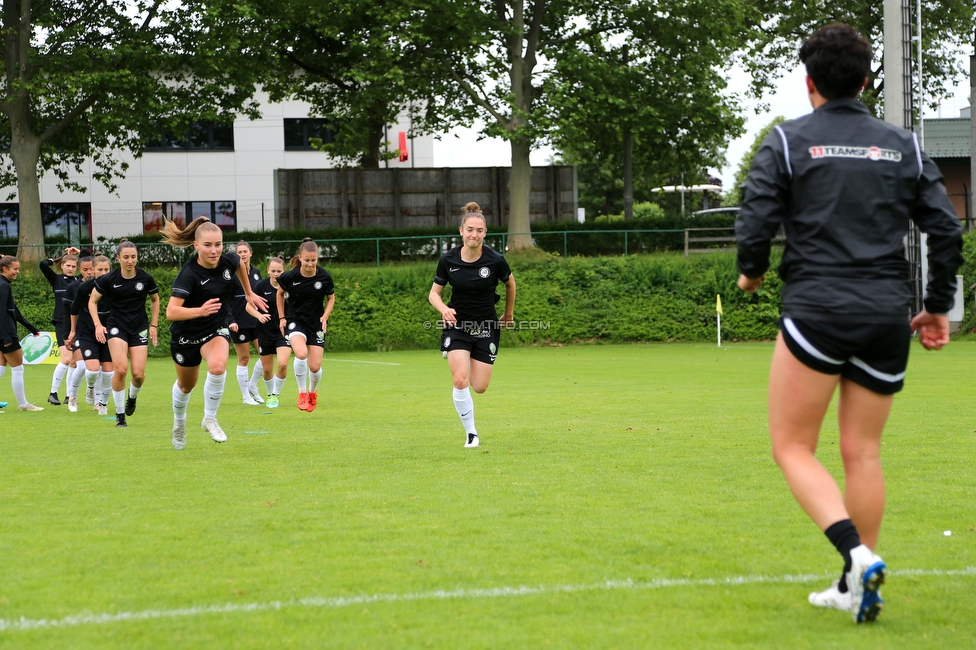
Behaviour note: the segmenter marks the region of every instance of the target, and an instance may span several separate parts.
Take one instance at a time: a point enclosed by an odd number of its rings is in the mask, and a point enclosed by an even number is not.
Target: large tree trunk
[[[530,143],[526,140],[514,138],[511,142],[512,156],[512,164],[509,185],[510,200],[509,233],[507,244],[509,250],[518,250],[534,246],[530,232],[530,214],[529,210],[530,202],[531,177],[532,171],[530,161]]]
[[[29,117],[26,110],[14,110],[10,114],[11,133],[10,156],[16,170],[18,182],[19,222],[18,259],[24,264],[35,264],[40,260],[45,258],[44,245],[44,231],[40,206],[38,164],[40,152],[39,139],[31,133]]]
[[[380,148],[385,144],[384,134],[385,124],[381,121],[377,120],[371,124],[367,142],[367,149],[363,153],[361,164],[362,168],[377,169],[380,165]]]

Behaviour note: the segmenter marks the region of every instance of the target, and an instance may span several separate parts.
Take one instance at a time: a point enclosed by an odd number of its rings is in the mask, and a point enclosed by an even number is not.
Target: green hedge
[[[703,255],[686,259],[678,253],[608,258],[563,258],[539,253],[509,257],[518,285],[516,319],[528,321],[526,329],[503,332],[503,344],[563,344],[577,342],[678,341],[711,341],[715,335],[715,296],[722,293],[724,309],[723,332],[724,339],[757,340],[773,338],[776,332],[775,322],[779,309],[779,281],[772,272],[758,293],[748,297],[735,288],[736,273],[733,254]],[[376,268],[338,265],[327,267],[335,280],[337,300],[327,340],[328,351],[346,351],[437,348],[439,334],[435,326],[423,327],[439,318],[427,301],[434,270],[434,263],[416,263]],[[24,315],[39,327],[48,327],[53,303],[52,290],[40,273],[27,269],[13,285],[17,302]],[[149,269],[159,283],[163,314],[176,269]],[[163,316],[160,320],[160,347],[150,352],[155,356],[168,356],[169,324]]]

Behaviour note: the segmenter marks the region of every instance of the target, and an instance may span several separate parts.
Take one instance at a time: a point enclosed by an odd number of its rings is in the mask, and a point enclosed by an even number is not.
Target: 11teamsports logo
[[[902,158],[901,152],[896,150],[884,149],[875,146],[867,147],[857,147],[833,145],[811,146],[808,151],[813,159],[828,158],[841,158],[864,159],[875,161],[900,162]]]

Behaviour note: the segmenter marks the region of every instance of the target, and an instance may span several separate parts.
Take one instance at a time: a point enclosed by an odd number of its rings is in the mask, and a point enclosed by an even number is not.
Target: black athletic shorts
[[[70,322],[65,323],[64,321],[54,323],[55,329],[57,347],[64,347],[65,341],[70,333]]]
[[[911,340],[910,322],[877,324],[844,323],[810,320],[797,320],[784,315],[779,322],[784,341],[793,355],[805,365],[814,370],[826,374],[838,374],[874,392],[884,395],[894,394],[903,388]]]
[[[21,346],[19,340],[15,340],[13,341],[0,344],[0,353],[8,354],[21,350]]]
[[[237,344],[250,343],[258,338],[258,332],[257,328],[239,328],[237,332],[231,332],[232,343]]]
[[[93,359],[97,359],[100,363],[106,363],[112,361],[110,353],[107,344],[100,343],[95,339],[77,339],[75,342],[75,349],[80,350],[83,362]]]
[[[325,334],[322,330],[321,323],[317,323],[314,327],[302,320],[298,319],[289,319],[286,324],[285,334],[289,341],[293,335],[300,335],[304,336],[307,345],[320,347],[324,347]]]
[[[441,351],[462,350],[468,350],[472,359],[489,365],[493,364],[497,356],[500,338],[500,330],[497,326],[486,328],[472,332],[464,330],[445,327],[442,332]]]
[[[288,340],[283,337],[277,327],[277,323],[273,329],[270,324],[266,325],[258,326],[257,333],[258,346],[259,354],[263,356],[276,354],[277,347],[290,347]]]
[[[127,342],[128,347],[133,347],[148,346],[149,342],[149,333],[148,328],[137,332],[133,332],[125,328],[114,324],[108,327],[107,335],[107,339],[117,338]]]
[[[230,346],[231,341],[229,329],[221,328],[221,329],[199,339],[192,340],[187,340],[183,338],[171,340],[171,357],[176,364],[183,367],[197,367],[201,364],[203,360],[201,352],[202,347],[211,340],[217,337],[225,339]]]

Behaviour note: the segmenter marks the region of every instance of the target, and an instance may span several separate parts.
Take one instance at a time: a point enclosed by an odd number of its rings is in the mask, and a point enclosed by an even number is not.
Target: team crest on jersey
[[[143,339],[147,339],[148,337],[148,330],[143,330],[139,332],[139,337]]]
[[[497,352],[497,348],[495,344],[494,343],[490,343],[489,348],[490,354],[495,355]]]
[[[84,356],[87,357],[91,357],[92,353],[92,351],[88,349],[87,348],[84,352]]]
[[[325,333],[322,331],[318,331],[316,334],[316,338],[318,342],[322,342],[324,339]]]
[[[479,270],[479,275],[483,278],[488,278],[490,274],[490,269],[487,267],[481,267]]]
[[[296,326],[296,323],[292,322],[288,324],[288,329],[290,330],[294,330]]]
[[[230,269],[225,269],[223,273],[223,277],[224,279],[229,281],[231,278],[231,274],[229,270]]]
[[[321,290],[322,288],[322,282],[320,281],[316,281],[314,284],[314,288],[317,290]]]
[[[179,353],[177,353],[175,357],[177,362],[181,364],[185,361],[185,359],[183,355]]]
[[[447,336],[444,340],[443,346],[445,349],[450,347],[451,342],[451,338]]]
[[[119,334],[119,328],[115,327],[113,327],[112,329],[111,327],[110,334],[112,334],[113,336]]]
[[[816,159],[825,158],[842,158],[865,159],[875,161],[901,162],[902,157],[901,151],[880,148],[876,146],[866,147],[859,147],[832,145],[811,146],[808,150],[812,158]]]
[[[242,333],[241,332],[238,336],[239,341],[243,342],[246,341],[246,334]]]
[[[140,282],[139,282],[135,285],[135,289],[138,291],[142,291],[144,288],[144,283]]]

